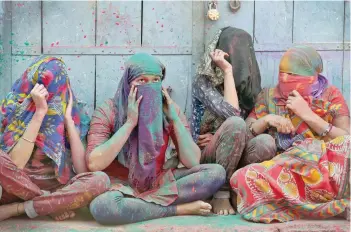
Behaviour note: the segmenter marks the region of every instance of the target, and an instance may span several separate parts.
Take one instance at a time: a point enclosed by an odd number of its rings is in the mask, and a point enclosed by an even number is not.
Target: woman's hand
[[[36,84],[32,90],[31,91],[31,95],[36,107],[36,113],[38,113],[45,116],[47,113],[48,109],[47,98],[49,94],[48,93],[47,89],[41,84]]]
[[[200,135],[198,140],[197,145],[202,149],[203,149],[208,145],[211,140],[212,140],[213,136],[211,133],[207,133],[207,134]]]
[[[67,86],[69,93],[69,99],[68,103],[66,107],[65,117],[65,121],[66,123],[70,121],[71,119],[72,121],[72,116],[73,100],[73,95],[70,85]]]
[[[310,116],[313,112],[306,101],[305,100],[299,93],[299,92],[295,90],[290,93],[288,98],[286,107],[290,110],[296,115],[302,119],[307,116]]]
[[[139,109],[139,105],[142,99],[142,96],[138,97],[140,98],[136,100],[137,88],[133,85],[132,84],[128,98],[128,105],[127,118],[127,122],[128,122],[133,126],[135,127],[138,123]]]
[[[230,56],[229,55],[221,50],[217,49],[215,51],[210,53],[210,56],[215,64],[224,72],[232,72],[232,65],[224,58],[226,57]]]
[[[279,115],[267,115],[267,120],[266,120],[268,125],[277,129],[277,132],[285,134],[293,134],[295,133],[295,129],[290,119],[285,118]]]
[[[174,121],[178,119],[179,119],[179,117],[175,107],[173,103],[173,101],[169,95],[167,89],[163,87],[162,88],[162,94],[165,100],[164,104],[163,105],[163,111],[167,117],[170,121]]]

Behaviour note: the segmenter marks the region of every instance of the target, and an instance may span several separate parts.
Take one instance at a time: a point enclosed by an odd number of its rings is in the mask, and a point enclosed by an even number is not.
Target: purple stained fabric
[[[163,116],[162,107],[162,84],[160,82],[150,84],[138,85],[137,98],[142,94],[143,98],[139,106],[139,118],[137,127],[133,131],[128,140],[118,155],[118,161],[123,165],[129,169],[129,173],[128,180],[130,185],[136,190],[141,193],[153,188],[153,184],[157,176],[156,169],[156,162],[157,158],[160,154],[160,150],[163,144],[163,129],[166,124]],[[132,81],[142,75],[149,75],[160,76],[163,81],[165,74],[165,66],[155,57],[145,53],[137,53],[130,58],[126,63],[126,69],[120,81],[118,89],[115,95],[114,100],[118,114],[116,118],[114,131],[118,131],[126,121],[127,117],[128,101],[128,97],[130,90]]]
[[[162,99],[162,87],[161,82],[157,83],[149,84],[138,86],[137,98],[144,96],[140,104],[138,126],[135,128],[130,137],[130,145],[129,152],[124,154],[127,165],[129,168],[129,181],[134,188],[140,192],[145,192],[151,188],[157,177],[156,163],[158,158],[161,154],[161,149],[164,144],[163,133],[163,122]]]
[[[311,86],[312,88],[312,94],[313,98],[319,98],[327,87],[328,86],[328,82],[327,78],[319,74],[318,73],[318,78],[316,82]]]

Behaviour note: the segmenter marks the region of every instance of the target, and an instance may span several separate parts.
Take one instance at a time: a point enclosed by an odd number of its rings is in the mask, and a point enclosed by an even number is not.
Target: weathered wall
[[[100,104],[105,98],[113,96],[119,79],[123,72],[123,62],[133,53],[143,51],[157,55],[165,64],[167,68],[166,84],[173,87],[173,97],[184,110],[189,109],[191,82],[196,65],[202,55],[205,45],[216,30],[229,25],[245,29],[253,36],[258,60],[262,75],[262,86],[271,86],[276,83],[279,61],[283,51],[296,43],[309,43],[319,50],[324,60],[324,73],[334,85],[339,86],[349,101],[350,83],[350,35],[349,2],[339,1],[243,1],[241,8],[238,12],[232,14],[226,1],[220,1],[218,6],[221,16],[218,21],[212,22],[206,18],[207,2],[175,1],[103,1],[55,2],[43,1],[19,2],[2,2],[0,31],[4,49],[1,62],[0,98],[8,91],[11,83],[19,77],[33,57],[43,53],[62,57],[67,65],[73,87],[78,97],[88,102],[91,112],[96,104]],[[4,18],[5,12],[8,19]]]

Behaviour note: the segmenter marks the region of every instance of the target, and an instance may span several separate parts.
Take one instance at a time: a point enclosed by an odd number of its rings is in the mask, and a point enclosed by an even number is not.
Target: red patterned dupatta
[[[350,166],[350,136],[341,136],[327,143],[321,140],[311,139],[307,139],[299,142],[293,147],[269,161],[266,161],[259,164],[252,164],[236,171],[231,179],[231,185],[237,195],[238,212],[247,220],[266,223],[277,222],[283,222],[305,218],[311,218],[322,219],[332,217],[342,213],[350,204],[349,174]]]

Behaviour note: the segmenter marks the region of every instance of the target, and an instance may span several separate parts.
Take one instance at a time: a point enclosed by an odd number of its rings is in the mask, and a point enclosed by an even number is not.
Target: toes
[[[228,210],[224,210],[224,214],[223,212],[224,215],[228,215]]]
[[[229,214],[234,215],[235,213],[236,212],[232,209],[230,209],[229,212]]]
[[[200,208],[201,207],[202,209],[211,210],[212,208],[213,207],[209,204],[205,202],[201,202]]]
[[[200,212],[201,215],[206,215],[210,214],[211,211],[209,210],[201,209]]]
[[[71,211],[69,217],[70,218],[76,217],[75,216],[75,212]]]
[[[223,210],[220,210],[219,213],[219,215],[223,215]]]

